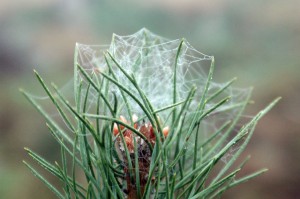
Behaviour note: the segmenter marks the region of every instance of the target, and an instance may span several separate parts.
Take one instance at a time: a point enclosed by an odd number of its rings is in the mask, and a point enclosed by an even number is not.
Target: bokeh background
[[[54,81],[59,85],[63,85],[69,81],[73,74],[73,55],[75,42],[90,44],[106,44],[110,42],[112,33],[127,35],[145,27],[158,34],[173,39],[184,37],[195,47],[203,53],[216,56],[216,73],[215,80],[222,82],[236,76],[238,80],[236,86],[254,86],[253,99],[255,103],[248,108],[248,115],[254,114],[277,96],[283,97],[280,103],[265,117],[261,120],[246,153],[253,155],[244,172],[250,172],[263,167],[270,168],[267,173],[226,193],[223,198],[264,199],[300,198],[300,48],[300,0],[283,1],[279,0],[219,0],[215,1],[193,0],[140,1],[142,0],[111,1],[95,0],[86,1],[58,0],[30,0],[24,1],[10,0],[1,0],[0,5],[0,145],[0,198],[54,198],[54,195],[37,180],[21,162],[30,159],[23,150],[23,146],[28,146],[52,161],[59,159],[59,149],[47,131],[44,121],[31,105],[18,93],[18,88],[22,87],[34,93],[40,91],[39,86],[32,72],[33,67],[49,81]]]

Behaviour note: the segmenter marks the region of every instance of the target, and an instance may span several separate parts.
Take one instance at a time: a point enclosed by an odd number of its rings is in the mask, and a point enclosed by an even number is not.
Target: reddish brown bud
[[[113,132],[114,136],[117,136],[119,133],[118,127],[116,123],[114,123]]]
[[[125,141],[125,142],[130,153],[132,153],[134,151],[134,147],[132,138],[128,136],[126,136],[124,137]]]
[[[164,127],[162,131],[165,138],[166,137],[167,137],[169,133],[169,128],[170,130],[169,126],[165,126],[167,127]]]

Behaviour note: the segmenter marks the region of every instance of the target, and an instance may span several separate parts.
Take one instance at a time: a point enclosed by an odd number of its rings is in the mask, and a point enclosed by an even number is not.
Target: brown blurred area
[[[283,96],[281,102],[266,116],[261,120],[250,143],[245,154],[251,154],[251,160],[245,168],[244,173],[248,173],[264,167],[270,168],[267,173],[247,183],[228,191],[222,198],[265,199],[300,198],[300,55],[300,0],[282,1],[278,0],[254,1],[236,0],[224,1],[218,0],[213,2],[201,0],[175,1],[140,1],[136,0],[116,1],[89,1],[29,0],[25,1],[5,0],[0,2],[0,169],[0,198],[54,198],[53,194],[38,180],[32,176],[28,169],[21,163],[23,159],[33,163],[22,148],[29,147],[46,157],[50,162],[59,159],[59,148],[48,132],[43,119],[18,91],[19,86],[34,93],[41,93],[41,89],[32,72],[33,68],[37,69],[48,82],[54,81],[59,85],[63,85],[70,80],[73,74],[73,55],[75,42],[90,44],[109,44],[112,33],[123,35],[131,34],[144,27],[158,34],[172,39],[184,37],[196,48],[205,54],[214,55],[216,60],[216,73],[214,80],[221,82],[236,76],[240,80],[234,85],[239,87],[254,86],[253,99],[256,103],[249,106],[247,114],[253,115],[278,96]],[[50,182],[55,179],[49,176]]]

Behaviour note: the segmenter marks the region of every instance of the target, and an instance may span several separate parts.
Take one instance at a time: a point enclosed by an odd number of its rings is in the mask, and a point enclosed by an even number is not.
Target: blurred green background
[[[173,39],[184,37],[196,48],[203,53],[216,56],[216,74],[214,79],[221,82],[236,77],[240,78],[235,85],[240,87],[247,86],[254,86],[253,99],[255,103],[248,108],[249,115],[256,113],[275,97],[282,96],[282,100],[259,124],[252,140],[245,154],[252,154],[252,159],[245,168],[245,172],[250,172],[263,167],[269,168],[269,172],[226,193],[223,198],[241,198],[245,199],[262,198],[266,199],[285,198],[300,198],[300,48],[300,0],[281,1],[277,0],[228,0],[221,1],[189,0],[143,1],[139,0],[113,1],[90,0],[92,1],[52,0],[39,1],[35,0],[20,1],[14,0],[1,0],[0,5],[0,132],[0,198],[54,198],[54,195],[37,180],[22,163],[23,159],[30,160],[22,148],[28,146],[52,161],[59,159],[59,149],[47,131],[44,120],[40,116],[18,91],[19,86],[35,93],[39,92],[40,88],[32,72],[33,67],[48,81],[54,81],[59,85],[64,85],[73,76],[73,55],[75,42],[90,44],[106,44],[110,42],[112,33],[123,35],[131,34],[144,27],[160,35]],[[55,180],[50,176],[50,182]]]

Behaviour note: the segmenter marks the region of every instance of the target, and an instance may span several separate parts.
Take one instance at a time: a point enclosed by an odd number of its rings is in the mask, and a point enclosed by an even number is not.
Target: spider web
[[[113,35],[111,44],[107,45],[94,45],[76,44],[76,52],[75,63],[83,67],[86,72],[92,76],[101,79],[101,73],[109,74],[109,69],[104,55],[105,53],[117,81],[126,88],[140,100],[142,100],[137,90],[124,74],[110,58],[107,54],[108,51],[119,65],[130,75],[134,75],[138,85],[148,98],[155,110],[168,106],[173,104],[173,84],[175,71],[176,69],[176,94],[177,102],[185,100],[193,85],[197,87],[196,93],[186,114],[188,118],[196,114],[195,110],[201,99],[208,76],[208,73],[213,57],[202,53],[193,48],[188,42],[184,40],[177,60],[177,67],[175,68],[178,49],[182,39],[170,40],[157,35],[144,28],[139,31],[131,35],[125,36]],[[240,89],[230,86],[218,96],[206,104],[204,111],[209,110],[226,97],[231,96],[230,100],[218,108],[202,121],[201,126],[201,135],[199,139],[204,140],[208,137],[227,121],[233,120],[241,109],[241,106],[236,106],[244,102],[249,95],[250,89]],[[128,105],[133,113],[143,117],[145,114],[141,108],[132,98],[125,94],[128,100]],[[210,98],[213,94],[226,85],[227,82],[223,83],[218,83],[212,80],[206,98]],[[89,96],[89,113],[95,113],[95,106],[97,99],[97,95],[95,90],[91,89],[91,93],[95,93]],[[109,93],[115,93],[119,102],[124,104],[121,91],[116,85],[110,84],[109,89]],[[172,108],[159,113],[159,115],[165,125],[169,125],[171,121],[170,116]],[[119,114],[129,118],[128,112],[125,103],[119,111]],[[192,155],[195,137],[193,137],[188,145]],[[82,81],[86,81],[77,70],[76,76],[77,82]],[[79,85],[75,83],[75,88]],[[109,99],[112,100],[112,94]]]
[[[75,64],[74,78],[58,91],[73,105],[77,103],[75,101],[80,87],[80,111],[86,105],[86,113],[112,116],[103,102],[98,113],[97,106],[99,96],[99,92],[92,86],[84,75],[78,70],[77,65],[80,65],[96,84],[101,84],[104,74],[112,78],[136,97],[139,101],[143,101],[138,91],[124,73],[124,71],[131,77],[134,77],[141,90],[149,100],[155,111],[173,104],[174,92],[174,77],[176,73],[175,83],[176,87],[176,102],[180,102],[185,100],[194,85],[197,89],[188,109],[184,111],[185,117],[185,121],[187,125],[183,124],[181,135],[184,138],[189,129],[190,119],[197,113],[196,111],[204,92],[209,70],[213,61],[213,57],[199,52],[186,41],[181,39],[171,40],[157,35],[144,28],[133,34],[126,36],[113,35],[111,43],[107,45],[94,45],[76,44],[74,66]],[[241,89],[230,86],[216,97],[206,102],[203,112],[207,111],[214,107],[223,99],[230,96],[230,100],[220,106],[208,115],[201,121],[198,142],[195,142],[196,127],[186,145],[186,151],[185,155],[186,165],[191,165],[193,159],[195,143],[203,143],[222,126],[229,121],[234,121],[243,110],[242,104],[246,102],[250,95],[250,89]],[[128,119],[133,116],[128,113],[128,106],[132,114],[136,114],[140,118],[144,117],[145,113],[138,103],[130,96],[126,93],[122,93],[119,87],[110,81],[109,85],[101,87],[101,92],[108,91],[108,101],[113,106],[116,98],[118,102],[118,116],[122,115]],[[45,111],[51,119],[55,121],[59,127],[71,137],[74,136],[74,130],[70,129],[67,124],[61,116],[59,112],[53,112],[56,108],[51,99],[47,96],[28,95],[41,107],[45,107]],[[228,82],[220,83],[214,80],[210,82],[209,90],[204,98],[209,99],[222,88],[228,84]],[[173,109],[167,109],[158,113],[162,123],[163,127],[171,125],[172,120],[171,116]],[[238,120],[233,129],[231,136],[224,138],[224,145],[236,134],[245,123],[242,118]],[[227,163],[240,147],[241,142],[230,149],[222,158],[223,163]],[[210,142],[205,150],[209,150],[218,140],[226,136],[227,132],[225,128],[217,137],[217,139]],[[139,154],[138,158],[145,162],[151,159],[149,154]],[[222,147],[220,144],[219,148],[215,148],[211,154],[209,154],[210,157],[219,152]],[[69,118],[72,124],[77,124],[73,114]],[[88,140],[91,146],[94,142],[92,135]],[[183,138],[179,144],[181,148],[186,140]],[[68,109],[64,106],[63,110],[68,113]],[[180,51],[178,51],[180,44],[183,41]],[[114,61],[108,54],[109,53],[116,60]],[[127,100],[127,105],[123,98],[125,96]],[[74,82],[74,88],[72,88],[71,82]],[[86,136],[86,134],[79,134],[79,136]],[[122,165],[126,167],[125,160]],[[118,66],[122,66],[123,72]],[[178,112],[181,106],[177,106]],[[111,151],[115,145],[112,144]],[[109,69],[108,64],[113,69]],[[57,93],[53,93],[57,98]],[[173,155],[171,151],[170,158]]]
[[[138,85],[148,98],[155,110],[166,107],[173,104],[173,85],[175,70],[176,56],[182,39],[171,40],[157,35],[144,28],[139,31],[131,35],[125,36],[113,35],[111,44],[107,45],[94,45],[76,44],[75,57],[75,71],[74,78],[59,90],[71,104],[75,104],[73,95],[76,94],[80,82],[82,83],[81,96],[80,102],[84,102],[88,86],[88,82],[77,69],[77,64],[83,67],[86,72],[97,81],[101,82],[103,73],[110,75],[106,60],[105,55],[114,72],[116,79],[121,85],[129,90],[138,100],[142,101],[141,97],[137,90],[124,74],[110,58],[107,54],[108,51],[116,61],[129,75],[133,74]],[[213,57],[202,53],[198,51],[184,39],[177,61],[176,74],[176,97],[178,102],[185,100],[193,85],[197,87],[196,92],[189,109],[185,112],[187,120],[196,114],[196,109],[201,99],[208,76],[208,73]],[[206,103],[204,111],[209,110],[226,97],[231,96],[230,100],[215,110],[202,120],[200,128],[201,134],[198,139],[201,144],[226,122],[234,120],[236,116],[241,110],[240,104],[244,103],[250,94],[250,89],[241,89],[230,86],[217,97]],[[55,106],[51,103],[51,99],[47,96],[29,95],[34,99],[43,107],[46,107],[46,111],[48,115],[60,124],[65,131],[72,135],[72,130],[68,128],[62,119],[59,113],[55,111]],[[109,97],[109,101],[113,103],[114,99],[112,93],[115,93],[120,108],[119,115],[124,115],[127,119],[131,117],[128,112],[120,90],[115,84],[111,83],[108,89]],[[94,88],[90,86],[88,95],[86,113],[96,114],[96,106],[98,98],[98,93]],[[131,109],[131,113],[141,117],[145,116],[145,113],[132,97],[125,95],[128,101],[127,104]],[[211,81],[206,98],[210,98],[213,94],[226,85],[228,83],[219,83],[215,81]],[[168,109],[158,113],[164,127],[170,125],[172,109]],[[194,132],[188,142],[187,154],[192,156],[195,139]],[[233,134],[238,131],[245,122],[239,121],[235,127]],[[105,103],[100,109],[100,114],[105,114],[109,116],[109,112],[105,110]],[[74,82],[75,92],[72,92],[71,82]],[[188,131],[189,126],[185,126],[182,131]],[[220,133],[218,137],[222,137],[226,130]],[[229,157],[235,153],[230,152],[225,157]],[[240,145],[237,145],[232,151],[236,151]],[[223,157],[225,164],[228,158]],[[211,141],[211,146],[215,143]],[[218,149],[214,151],[217,153]]]

